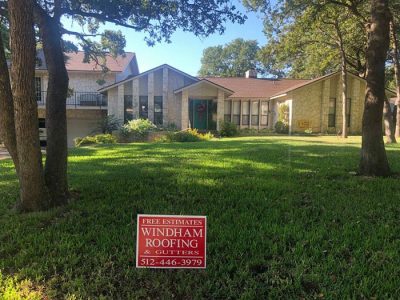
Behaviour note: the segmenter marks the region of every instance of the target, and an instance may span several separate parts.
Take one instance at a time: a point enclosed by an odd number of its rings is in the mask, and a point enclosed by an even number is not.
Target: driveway
[[[9,154],[5,148],[1,145],[0,146],[0,160],[6,159],[10,158]]]

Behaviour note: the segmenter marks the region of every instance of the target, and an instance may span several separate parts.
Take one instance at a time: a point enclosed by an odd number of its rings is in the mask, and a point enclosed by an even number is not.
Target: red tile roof
[[[80,51],[76,53],[74,52],[65,54],[68,58],[66,63],[66,67],[68,71],[101,71],[101,67],[99,66],[92,60],[88,63],[83,63],[84,55],[84,51]],[[110,72],[123,72],[126,67],[135,56],[135,53],[130,52],[126,52],[124,56],[119,56],[115,58],[110,55],[106,55],[106,65]]]
[[[273,79],[251,78],[242,78],[238,77],[230,78],[209,77],[204,79],[206,79],[214,83],[222,86],[235,92],[229,98],[268,98],[290,88],[308,83],[311,80],[291,79]]]

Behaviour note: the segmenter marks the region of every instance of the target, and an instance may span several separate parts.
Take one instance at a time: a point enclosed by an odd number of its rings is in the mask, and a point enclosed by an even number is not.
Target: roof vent
[[[246,78],[257,78],[257,71],[255,69],[251,69],[247,71],[246,70],[245,77]]]

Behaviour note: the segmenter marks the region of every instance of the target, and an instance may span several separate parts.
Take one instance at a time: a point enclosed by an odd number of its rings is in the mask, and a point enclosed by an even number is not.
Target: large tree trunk
[[[19,172],[19,165],[17,151],[17,146],[15,132],[14,111],[14,107],[11,86],[9,73],[4,49],[3,44],[2,36],[0,32],[0,138],[4,143],[14,163],[16,169],[17,175]]]
[[[343,119],[342,128],[342,137],[344,138],[348,138],[348,134],[347,113],[347,109],[348,111],[347,104],[347,73],[346,58],[345,54],[344,49],[341,49],[342,63],[341,69],[342,77],[342,121]]]
[[[399,110],[400,102],[400,66],[399,57],[398,42],[396,32],[396,25],[393,16],[391,16],[391,24],[390,28],[392,37],[393,53],[393,66],[395,75],[396,87],[396,92],[397,96],[396,105],[397,106],[395,119],[396,120],[395,125],[395,136],[396,138],[400,138],[400,108]]]
[[[367,74],[367,85],[364,112],[362,126],[362,141],[361,158],[359,168],[360,175],[375,176],[387,176],[391,174],[390,169],[386,154],[382,132],[382,122],[383,108],[385,97],[385,63],[389,46],[389,31],[390,13],[388,7],[388,0],[371,0],[371,23],[368,30],[369,35],[368,44],[366,52]]]
[[[46,117],[47,139],[47,154],[45,170],[46,183],[49,189],[52,199],[52,205],[56,206],[66,204],[69,198],[67,174],[67,157],[68,153],[67,144],[67,130],[66,101],[68,90],[69,79],[65,64],[63,49],[61,43],[61,37],[59,21],[48,16],[44,11],[40,11],[40,8],[36,8],[39,26],[49,77],[48,87],[46,99]]]
[[[49,200],[44,178],[39,139],[38,116],[34,82],[36,54],[35,53],[35,36],[33,24],[33,2],[30,0],[9,0],[8,3],[10,23],[10,38],[12,66],[11,68],[12,90],[14,102],[14,106],[16,139],[18,150],[20,189],[20,200],[18,204],[19,211],[35,211],[48,208]]]
[[[390,103],[386,96],[385,99],[383,111],[383,114],[385,130],[386,142],[388,144],[392,143],[396,143],[395,132],[395,128],[394,124],[393,115],[390,104]]]

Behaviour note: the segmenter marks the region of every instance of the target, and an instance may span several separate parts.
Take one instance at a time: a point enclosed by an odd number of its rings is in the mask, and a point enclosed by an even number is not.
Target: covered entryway
[[[217,105],[213,105],[213,100],[195,99],[189,99],[189,120],[192,128],[200,130],[216,130],[216,122],[213,118],[213,115],[217,113],[213,109]]]
[[[181,129],[193,128],[201,130],[219,130],[219,124],[224,118],[224,102],[226,98],[233,94],[233,91],[213,83],[205,79],[196,82],[174,91],[181,99]]]

